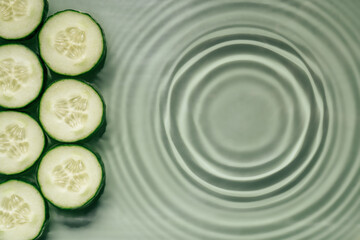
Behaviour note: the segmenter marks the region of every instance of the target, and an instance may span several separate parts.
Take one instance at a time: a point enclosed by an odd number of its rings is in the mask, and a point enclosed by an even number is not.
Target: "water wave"
[[[111,62],[115,62],[117,69],[108,99],[109,119],[108,139],[102,143],[110,165],[109,171],[120,187],[119,198],[137,218],[143,218],[142,230],[160,238],[173,239],[346,239],[355,239],[357,232],[360,190],[359,127],[358,120],[359,112],[360,50],[359,43],[358,4],[353,1],[228,1],[153,1],[134,19],[130,34],[114,39],[111,45],[118,46]]]

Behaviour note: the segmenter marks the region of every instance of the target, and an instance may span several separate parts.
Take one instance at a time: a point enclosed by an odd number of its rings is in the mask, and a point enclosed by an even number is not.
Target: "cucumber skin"
[[[45,213],[45,217],[44,222],[38,235],[34,238],[31,240],[36,240],[45,239],[46,236],[49,230],[50,218],[49,206],[42,193],[40,190],[39,186],[37,184],[30,180],[25,178],[19,178],[15,179],[8,179],[4,181],[0,181],[0,185],[3,184],[7,183],[9,181],[16,181],[28,184],[29,185],[36,189],[40,194],[44,203]]]
[[[46,65],[52,73],[53,74],[61,76],[76,77],[82,76],[84,77],[99,71],[103,68],[107,54],[107,45],[104,31],[100,25],[90,14],[76,10],[72,9],[67,9],[57,12],[50,16],[48,18],[44,23],[43,25],[45,25],[47,21],[58,14],[68,11],[70,11],[86,15],[91,18],[91,19],[99,28],[100,29],[103,40],[103,50],[101,55],[99,59],[92,68],[85,72],[83,72],[79,74],[73,75],[69,75],[58,72],[54,70],[46,63],[45,59],[43,59],[41,54],[40,41],[40,35],[41,29],[37,37],[39,46],[38,47],[40,53],[40,57],[41,57],[45,63]]]
[[[71,144],[56,144],[49,149],[42,155],[44,156],[50,151],[58,147],[67,146],[79,146],[89,151],[95,155],[99,163],[102,170],[102,178],[98,188],[96,192],[91,199],[90,198],[87,202],[80,206],[75,208],[66,208],[59,206],[55,204],[45,197],[42,193],[41,186],[38,180],[39,179],[38,175],[39,171],[38,172],[43,156],[41,159],[38,165],[37,164],[36,177],[36,185],[39,186],[40,191],[42,195],[51,205],[60,210],[66,211],[74,213],[79,212],[85,212],[93,208],[96,204],[98,199],[100,198],[104,191],[106,183],[106,176],[105,167],[100,155],[96,152],[92,150],[87,146],[83,145]]]
[[[45,239],[46,236],[49,230],[50,220],[50,215],[49,206],[42,193],[40,190],[40,187],[38,185],[34,184],[33,186],[38,190],[43,199],[45,208],[45,220],[42,227],[40,232],[39,233],[33,240],[36,240]]]
[[[1,46],[15,45],[19,45],[24,47],[34,53],[34,54],[37,58],[38,59],[43,71],[43,79],[41,87],[36,97],[26,104],[22,106],[14,108],[10,108],[5,106],[2,106],[0,103],[0,111],[7,109],[21,110],[22,109],[27,107],[37,100],[42,94],[44,92],[48,75],[46,66],[43,60],[40,56],[40,55],[27,46],[22,44],[14,43],[8,43],[0,46],[3,47]]]
[[[46,130],[42,124],[40,120],[40,112],[41,100],[43,99],[40,99],[37,116],[38,119],[42,128],[48,137],[50,137],[51,141],[55,144],[61,144],[59,143],[69,144],[73,143],[82,144],[90,141],[91,140],[95,140],[101,137],[105,131],[106,129],[107,124],[106,117],[106,105],[104,100],[101,94],[100,93],[94,86],[87,82],[82,80],[76,79],[71,78],[71,80],[75,80],[87,85],[91,87],[97,94],[100,98],[102,102],[103,111],[103,115],[101,119],[101,121],[95,130],[90,134],[82,139],[72,142],[64,142],[54,137],[49,133]],[[66,79],[61,79],[56,81],[55,81],[48,85],[47,89],[53,85],[53,84]]]
[[[27,40],[31,39],[34,35],[36,35],[41,28],[44,23],[46,18],[47,18],[47,15],[49,8],[48,0],[43,0],[44,4],[44,7],[42,16],[41,20],[38,25],[34,28],[32,32],[25,36],[24,37],[12,39],[13,38],[5,38],[0,36],[0,39],[10,41],[18,41]]]
[[[6,180],[7,181],[13,179],[13,180],[22,176],[26,175],[30,175],[36,167],[42,158],[45,151],[46,148],[47,150],[50,141],[49,140],[42,126],[39,121],[29,114],[25,112],[16,111],[19,113],[24,114],[28,116],[38,123],[43,133],[44,137],[44,146],[39,156],[33,164],[27,168],[20,172],[18,172],[13,174],[9,174],[1,173],[0,171],[0,183],[2,180]],[[0,110],[0,114],[2,112],[7,112],[7,110]]]

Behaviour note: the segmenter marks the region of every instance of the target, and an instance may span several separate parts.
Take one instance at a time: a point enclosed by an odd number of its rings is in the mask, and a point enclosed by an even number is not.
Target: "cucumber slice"
[[[11,180],[4,183],[0,184],[0,239],[5,240],[25,240],[38,238],[44,231],[47,224],[48,217],[48,211],[46,203],[37,189],[32,185],[21,181]]]
[[[97,198],[102,189],[104,181],[104,173],[102,164],[99,158],[91,151],[83,147],[75,145],[65,145],[61,146],[57,146],[45,154],[40,163],[37,176],[39,185],[44,197],[56,207],[64,209],[77,209],[86,207],[93,202],[93,200]]]
[[[40,102],[40,121],[46,132],[54,139],[63,142],[74,142],[85,139],[98,130],[102,124],[104,117],[104,104],[98,92],[93,87],[81,81],[70,79],[66,79],[55,82],[45,92]]]
[[[105,46],[103,33],[100,27],[94,19],[90,15],[72,10],[64,10],[66,11],[59,12],[50,17],[45,23],[39,34],[40,54],[50,69],[59,74],[71,76],[75,76],[86,73],[95,68],[101,61],[105,54]]]
[[[9,44],[7,45],[0,46],[0,106],[7,108],[20,108],[26,106],[35,99],[36,99],[42,89],[44,77],[44,71],[43,67],[35,53],[25,46],[17,44]]]
[[[48,7],[47,1],[43,0],[0,0],[0,38],[12,40],[17,39],[21,39],[31,37],[35,32],[45,18],[47,13]]]
[[[10,111],[0,112],[0,174],[9,175],[21,173],[31,167],[40,156],[45,146],[45,138],[42,129],[36,121],[25,113]]]

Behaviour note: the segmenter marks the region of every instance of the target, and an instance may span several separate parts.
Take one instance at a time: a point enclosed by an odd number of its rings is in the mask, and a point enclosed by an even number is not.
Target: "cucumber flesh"
[[[46,90],[40,102],[40,120],[46,132],[53,138],[62,142],[75,142],[86,138],[96,131],[101,125],[104,116],[104,105],[102,100],[98,93],[89,85],[81,81],[70,79],[65,79],[54,83]]]
[[[10,111],[0,112],[0,174],[11,175],[20,173],[31,167],[40,156],[45,146],[45,138],[42,129],[36,121],[25,113]]]
[[[44,76],[43,68],[37,56],[29,49],[23,45],[15,44],[10,44],[6,45],[0,46],[0,106],[7,108],[18,108],[26,106],[38,96],[42,88]]]
[[[20,39],[25,38],[33,33],[41,23],[45,14],[47,10],[46,8],[47,4],[44,0],[0,0],[0,37],[6,39],[12,40],[13,39]]]
[[[42,233],[47,219],[46,211],[47,211],[45,202],[38,190],[32,185],[21,181],[11,180],[4,183],[0,184],[0,239],[5,240],[23,240],[34,239]]]
[[[48,19],[41,30],[39,36],[40,54],[48,66],[55,72],[63,75],[74,76],[86,73],[93,69],[100,62],[105,51],[103,33],[101,29],[94,19],[87,14],[71,10],[67,10],[55,14]]]
[[[102,185],[104,173],[100,161],[94,153],[83,147],[75,145],[64,145],[56,147],[45,154],[40,163],[37,176],[40,188],[45,198],[57,207],[64,209],[77,209],[88,205],[93,200],[94,200],[99,192]]]

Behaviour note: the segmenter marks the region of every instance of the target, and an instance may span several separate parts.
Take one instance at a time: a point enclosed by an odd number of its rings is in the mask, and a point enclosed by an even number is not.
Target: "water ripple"
[[[360,96],[359,92],[360,60],[358,14],[352,1],[167,1],[151,2],[133,24],[132,33],[115,40],[119,46],[114,57],[119,66],[112,87],[109,105],[109,131],[115,129],[109,140],[112,151],[107,156],[113,168],[109,169],[123,192],[128,194],[119,198],[131,211],[135,217],[143,219],[142,230],[160,238],[179,239],[351,239],[355,236],[360,206],[357,200],[360,195],[359,127],[358,123]]]

